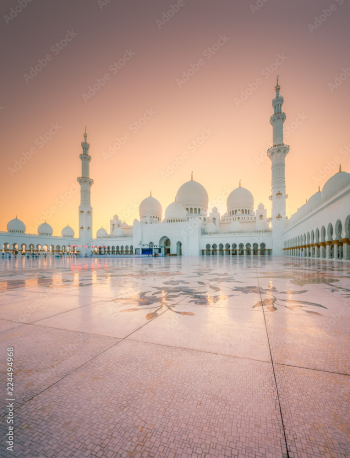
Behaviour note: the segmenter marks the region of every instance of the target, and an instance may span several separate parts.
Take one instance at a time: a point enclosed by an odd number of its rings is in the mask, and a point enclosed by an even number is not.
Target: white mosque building
[[[180,187],[173,202],[166,209],[164,215],[160,202],[151,195],[143,200],[139,207],[139,220],[135,219],[132,226],[124,223],[115,215],[110,222],[109,234],[103,227],[97,231],[96,238],[92,235],[93,221],[91,201],[91,186],[89,145],[85,131],[80,157],[82,164],[82,173],[78,179],[81,189],[81,197],[79,209],[79,231],[77,235],[70,226],[63,228],[61,236],[54,236],[52,227],[46,222],[38,226],[38,234],[27,234],[25,224],[16,218],[9,221],[6,232],[0,232],[0,242],[4,253],[38,253],[50,255],[76,252],[81,256],[95,254],[125,255],[147,255],[151,254],[185,256],[298,256],[318,258],[350,260],[349,238],[350,234],[350,174],[340,170],[327,181],[321,190],[309,198],[289,220],[286,216],[285,159],[290,147],[283,142],[283,126],[286,116],[282,109],[284,100],[280,93],[280,87],[277,79],[276,95],[272,102],[274,112],[270,119],[273,130],[273,146],[266,152],[271,161],[272,178],[270,199],[272,203],[271,216],[267,216],[267,211],[261,203],[255,208],[254,197],[248,189],[240,186],[232,191],[227,198],[227,212],[221,216],[216,207],[208,211],[208,194],[203,185],[191,179]]]

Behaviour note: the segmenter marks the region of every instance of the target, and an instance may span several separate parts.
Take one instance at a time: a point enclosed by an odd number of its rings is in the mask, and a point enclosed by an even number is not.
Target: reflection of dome
[[[112,236],[119,237],[123,236],[125,235],[124,231],[121,227],[117,227],[113,230],[112,235]]]
[[[107,231],[103,228],[101,228],[97,231],[96,236],[99,238],[107,237],[108,236]]]
[[[237,221],[232,221],[230,225],[229,226],[229,232],[238,232],[242,231],[242,229],[241,224]]]
[[[160,218],[161,218],[162,214],[162,207],[159,201],[153,197],[151,196],[146,198],[140,203],[139,210],[140,217],[145,217],[149,212],[150,216],[156,216]]]
[[[38,234],[41,235],[51,235],[53,234],[53,230],[51,226],[48,223],[44,222],[38,228]]]
[[[19,232],[24,233],[26,229],[26,227],[24,223],[16,217],[16,218],[8,222],[7,227],[7,231],[12,232]]]
[[[63,237],[74,237],[74,230],[69,226],[67,226],[62,229],[62,233],[61,233]]]
[[[206,189],[199,183],[195,181],[191,180],[183,184],[179,189],[176,196],[176,201],[182,205],[187,206],[208,208],[208,195]]]
[[[173,202],[166,208],[165,213],[165,218],[167,221],[172,220],[186,221],[186,212],[184,208],[181,204],[177,202]]]
[[[215,224],[209,222],[209,223],[206,224],[204,228],[204,232],[207,233],[215,233],[217,230],[216,226],[215,225]]]
[[[328,180],[324,185],[322,191],[322,200],[326,200],[327,199],[339,189],[347,183],[349,183],[350,185],[350,174],[345,172],[338,172],[330,178]]]
[[[257,222],[256,220],[256,225],[255,230],[258,231],[264,231],[269,229],[269,227],[267,221],[263,220],[258,220]]]
[[[320,203],[322,196],[321,192],[317,192],[309,198],[307,203],[306,206],[307,209],[310,210],[315,207]]]
[[[240,209],[240,208],[252,210],[254,209],[254,200],[253,196],[250,191],[242,187],[238,187],[229,194],[227,201],[227,208],[228,212],[234,209]]]

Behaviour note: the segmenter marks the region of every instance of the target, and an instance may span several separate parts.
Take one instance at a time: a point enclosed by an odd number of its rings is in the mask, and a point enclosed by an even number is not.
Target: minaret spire
[[[282,234],[286,223],[286,196],[285,167],[285,158],[289,151],[289,146],[284,144],[283,133],[283,125],[286,119],[286,115],[282,110],[284,100],[280,93],[279,75],[277,76],[275,90],[275,97],[272,101],[272,105],[274,112],[270,119],[270,123],[273,128],[273,146],[267,150],[267,154],[271,160],[271,166],[272,176],[271,183],[272,191],[270,199],[272,200],[272,224],[273,246],[273,251],[275,255],[283,255],[283,238]]]
[[[90,145],[87,142],[87,137],[86,128],[85,126],[84,140],[81,144],[82,150],[80,157],[82,165],[81,176],[77,179],[80,185],[81,191],[80,195],[79,218],[79,235],[80,243],[83,247],[91,244],[92,236],[92,218],[91,195],[91,188],[93,181],[89,175],[89,166],[91,159],[89,152]],[[82,248],[82,254],[86,254],[86,248]]]

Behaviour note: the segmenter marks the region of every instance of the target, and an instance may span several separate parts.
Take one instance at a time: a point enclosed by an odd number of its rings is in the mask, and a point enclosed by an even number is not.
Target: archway
[[[172,254],[171,253],[171,242],[169,238],[165,236],[164,236],[160,239],[159,244],[161,251],[161,253],[165,255],[164,256]]]
[[[182,256],[182,243],[179,241],[178,241],[176,246],[177,250],[177,256]]]

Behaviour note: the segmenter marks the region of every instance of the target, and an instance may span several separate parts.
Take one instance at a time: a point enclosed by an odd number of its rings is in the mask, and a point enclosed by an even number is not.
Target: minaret
[[[79,249],[82,255],[86,254],[90,251],[83,246],[86,245],[91,246],[92,236],[92,218],[91,195],[91,188],[93,181],[89,176],[89,165],[92,157],[89,154],[89,149],[90,145],[87,141],[87,136],[86,129],[85,127],[84,140],[81,144],[83,152],[79,155],[82,163],[82,176],[77,178],[81,188],[81,194],[79,210],[79,233],[80,243],[83,247]]]
[[[271,169],[272,171],[272,178],[271,182],[272,192],[270,198],[272,201],[272,217],[273,255],[283,255],[283,246],[282,233],[285,227],[286,221],[286,202],[285,165],[285,158],[289,151],[289,146],[284,144],[283,139],[283,125],[286,119],[286,115],[282,111],[282,107],[284,100],[280,93],[280,88],[277,75],[277,83],[275,88],[276,96],[272,102],[274,113],[270,118],[270,122],[273,127],[273,146],[268,149],[267,153],[272,163]]]

